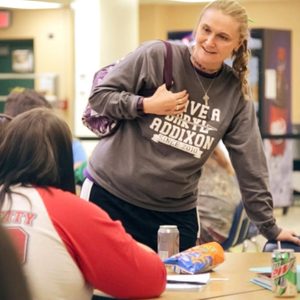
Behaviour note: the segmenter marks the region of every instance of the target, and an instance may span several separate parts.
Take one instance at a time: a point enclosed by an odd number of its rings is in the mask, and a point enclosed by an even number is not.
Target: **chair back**
[[[277,241],[276,241],[270,240],[272,241],[267,241],[264,246],[262,251],[265,252],[273,252],[273,250],[278,249]],[[281,242],[281,248],[284,249],[292,249],[296,252],[300,252],[300,246],[297,245],[293,243],[289,242]]]
[[[227,239],[221,244],[225,251],[232,247],[242,243],[248,238],[248,234],[250,225],[251,222],[246,214],[242,201],[240,201],[240,202],[237,206],[235,211],[231,228]]]

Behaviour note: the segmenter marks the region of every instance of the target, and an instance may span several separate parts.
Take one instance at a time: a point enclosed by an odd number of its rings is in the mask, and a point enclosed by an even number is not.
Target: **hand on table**
[[[276,238],[277,241],[288,241],[293,243],[299,246],[300,246],[300,240],[298,236],[293,230],[283,229],[282,230]]]

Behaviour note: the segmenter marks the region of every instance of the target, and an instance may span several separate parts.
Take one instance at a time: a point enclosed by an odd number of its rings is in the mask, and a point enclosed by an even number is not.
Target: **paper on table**
[[[257,276],[259,277],[255,277],[250,280],[250,282],[251,282],[260,286],[269,290],[272,290],[272,284],[271,279],[269,279],[261,277]]]
[[[198,289],[204,285],[207,284],[210,278],[210,273],[201,273],[203,274],[187,275],[167,275],[167,282],[172,280],[172,283],[167,283],[166,289],[174,289],[178,290],[191,289]],[[187,282],[191,282],[190,284]]]
[[[259,273],[271,273],[271,266],[265,266],[263,267],[253,267],[249,269],[249,271]],[[300,265],[297,265],[297,272],[300,272]]]
[[[272,288],[271,283],[272,285],[271,277],[269,278],[266,276],[262,276],[262,275],[271,273],[271,266],[266,266],[264,267],[253,267],[249,269],[249,271],[257,273],[255,278],[254,276],[254,278],[250,280],[251,282],[259,285],[265,288],[270,289]],[[297,268],[297,287],[299,293],[300,291],[300,266],[298,263]]]

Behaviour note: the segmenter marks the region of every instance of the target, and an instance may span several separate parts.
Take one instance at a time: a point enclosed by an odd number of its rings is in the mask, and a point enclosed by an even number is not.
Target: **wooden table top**
[[[202,300],[206,299],[233,300],[267,300],[271,299],[274,300],[274,294],[270,291],[263,288],[250,282],[250,279],[254,278],[255,273],[249,271],[250,268],[255,267],[262,267],[271,266],[271,253],[229,253],[225,252],[225,261],[211,272],[211,281],[205,286],[196,291],[175,291],[167,290],[157,299],[162,300]],[[297,261],[300,262],[300,253],[296,253]]]
[[[148,300],[213,300],[274,300],[274,294],[270,291],[263,288],[250,282],[250,279],[254,278],[255,273],[249,271],[250,268],[271,266],[271,253],[266,252],[234,253],[225,252],[225,261],[211,272],[211,280],[207,285],[202,286],[198,289],[177,291],[173,290],[167,290],[158,298],[153,298]],[[295,253],[298,262],[300,262],[300,253]],[[296,298],[300,300],[300,295]]]

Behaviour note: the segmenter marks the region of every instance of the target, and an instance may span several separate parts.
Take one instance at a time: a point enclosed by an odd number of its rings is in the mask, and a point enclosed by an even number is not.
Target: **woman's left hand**
[[[299,247],[300,245],[300,241],[299,237],[293,230],[283,229],[282,230],[276,238],[277,241],[288,241],[298,245]]]

